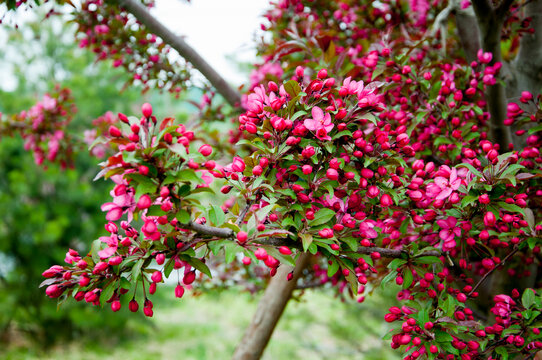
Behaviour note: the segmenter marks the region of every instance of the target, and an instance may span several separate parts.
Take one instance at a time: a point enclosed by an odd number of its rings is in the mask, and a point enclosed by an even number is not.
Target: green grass
[[[161,294],[155,301],[155,316],[150,321],[151,325],[144,335],[135,335],[131,340],[119,342],[112,335],[99,342],[79,342],[64,346],[58,346],[44,354],[35,349],[12,346],[1,358],[6,359],[42,359],[61,360],[128,359],[132,360],[183,359],[229,359],[256,309],[258,297],[234,289],[220,292],[206,293],[197,297],[186,296],[181,300],[173,299],[173,288],[163,288],[158,290]],[[382,298],[374,297],[361,304],[352,301],[342,302],[334,296],[330,290],[307,291],[299,301],[291,301],[279,323],[262,359],[397,359],[400,354],[393,352],[381,338],[388,330],[387,324],[381,320],[389,304]]]

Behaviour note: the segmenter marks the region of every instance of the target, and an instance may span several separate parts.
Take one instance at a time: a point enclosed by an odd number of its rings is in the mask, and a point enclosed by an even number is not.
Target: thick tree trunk
[[[464,11],[456,10],[455,15],[457,32],[466,58],[469,63],[477,60],[477,53],[481,46],[480,34],[476,17],[472,12],[470,13]]]
[[[493,53],[492,65],[497,62],[502,62],[501,45],[501,39],[502,29],[505,17],[512,1],[505,0],[495,9],[488,0],[474,0],[472,3],[475,11],[481,36],[482,44],[484,51]],[[507,109],[507,100],[504,86],[498,82],[492,86],[488,86],[486,93],[486,99],[488,103],[488,109],[491,115],[490,122],[490,140],[500,145],[501,152],[508,152],[508,147],[512,142],[512,136],[510,127],[504,125]]]
[[[303,253],[298,258],[295,269],[289,266],[281,265],[276,274],[271,280],[265,291],[251,322],[233,355],[232,359],[237,360],[253,360],[260,359],[264,350],[267,345],[275,327],[287,304],[296,285],[298,280],[307,264],[311,254],[307,253]],[[292,270],[294,271],[292,280],[288,281],[287,276]]]
[[[516,81],[517,89],[521,91],[529,91],[535,95],[539,93],[542,87],[542,0],[535,0],[525,6],[525,14],[531,18],[531,26],[534,30],[534,34],[523,34],[520,40],[520,48],[517,56],[513,64],[516,71]]]

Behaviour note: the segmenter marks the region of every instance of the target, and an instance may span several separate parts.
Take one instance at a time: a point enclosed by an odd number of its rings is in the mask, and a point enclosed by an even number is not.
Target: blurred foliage
[[[55,347],[46,355],[38,353],[13,350],[5,354],[5,360],[32,360],[41,359],[54,360],[84,360],[113,359],[148,360],[152,359],[171,360],[181,358],[189,360],[226,359],[230,357],[257,307],[259,296],[254,296],[235,287],[222,291],[205,292],[197,297],[188,292],[181,300],[174,298],[174,287],[160,289],[154,296],[155,308],[160,308],[150,320],[154,330],[143,342],[139,339],[133,339],[120,343],[102,342],[74,343]],[[279,322],[262,358],[263,360],[280,359],[392,360],[399,359],[400,355],[388,346],[383,346],[381,339],[391,326],[381,320],[388,307],[395,304],[392,285],[383,292],[369,296],[362,305],[350,300],[342,302],[334,298],[334,289],[310,289],[296,301],[290,302]],[[128,309],[124,308],[118,314],[127,313]]]
[[[1,138],[0,145],[0,234],[0,342],[9,342],[12,346],[19,343],[27,344],[30,339],[44,348],[61,339],[125,336],[140,328],[143,321],[141,317],[125,314],[112,317],[110,312],[73,303],[67,304],[62,311],[57,311],[56,302],[50,300],[38,286],[43,279],[40,274],[51,265],[61,263],[69,247],[85,252],[92,240],[104,234],[105,215],[100,211],[100,204],[108,200],[111,186],[103,181],[93,182],[99,160],[89,155],[84,144],[73,169],[63,171],[54,165],[45,170],[35,165],[31,154],[24,151],[21,138]],[[73,28],[51,21],[22,25],[19,29],[10,31],[0,59],[4,73],[9,69],[14,78],[3,82],[15,89],[0,91],[0,113],[13,114],[30,107],[56,84],[71,88],[79,111],[70,127],[82,135],[83,130],[91,127],[91,121],[109,110],[129,112],[131,106],[137,107],[136,101],[141,101],[140,89],[121,90],[127,75],[122,70],[115,70],[108,64],[93,64],[93,55],[77,48],[73,41]]]

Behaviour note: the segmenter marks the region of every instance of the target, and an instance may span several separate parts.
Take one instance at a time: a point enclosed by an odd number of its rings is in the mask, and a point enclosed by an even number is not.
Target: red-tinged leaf
[[[530,179],[535,177],[539,177],[539,175],[530,173],[521,173],[516,175],[516,179],[522,181]]]
[[[58,281],[58,278],[49,278],[40,283],[39,288],[53,284]]]
[[[161,122],[160,127],[160,131],[164,130],[167,126],[169,126],[173,123],[174,119],[175,118],[169,117],[167,117]]]

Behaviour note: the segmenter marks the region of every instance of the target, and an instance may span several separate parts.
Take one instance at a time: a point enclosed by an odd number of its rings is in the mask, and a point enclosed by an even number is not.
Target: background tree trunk
[[[251,322],[233,355],[232,359],[237,360],[253,360],[260,359],[267,344],[288,302],[300,276],[306,266],[311,255],[310,253],[302,253],[297,260],[295,270],[291,266],[281,265],[278,270],[277,273],[271,280],[265,291]],[[292,270],[294,271],[292,280],[288,281],[287,276]]]

